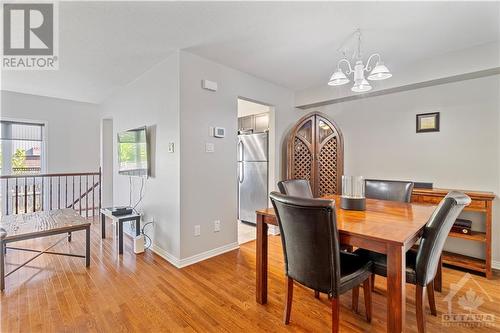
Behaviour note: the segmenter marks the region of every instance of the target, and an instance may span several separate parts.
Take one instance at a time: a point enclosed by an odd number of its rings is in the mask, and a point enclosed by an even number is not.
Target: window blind
[[[0,139],[3,140],[29,141],[43,141],[43,124],[31,123],[18,122],[6,121],[2,120],[0,123]]]

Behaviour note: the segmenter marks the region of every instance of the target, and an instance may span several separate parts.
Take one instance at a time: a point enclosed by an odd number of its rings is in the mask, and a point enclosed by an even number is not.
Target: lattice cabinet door
[[[317,171],[315,175],[317,179],[315,180],[316,186],[316,192],[317,196],[323,196],[329,194],[341,194],[341,180],[343,172],[343,142],[341,133],[334,123],[329,120],[325,117],[320,115],[316,115],[316,138],[315,142],[316,160],[316,165]]]
[[[341,192],[341,177],[343,173],[343,141],[341,132],[334,122],[329,120],[326,116],[316,112],[308,115],[299,120],[295,127],[291,131],[288,139],[287,156],[287,179],[306,179],[310,181],[313,193],[317,197],[329,194],[336,194]]]
[[[311,185],[315,178],[313,167],[314,153],[314,139],[316,134],[314,130],[315,124],[315,119],[313,115],[312,117],[304,118],[299,121],[290,134],[288,141],[288,146],[287,179],[305,179],[310,181]]]

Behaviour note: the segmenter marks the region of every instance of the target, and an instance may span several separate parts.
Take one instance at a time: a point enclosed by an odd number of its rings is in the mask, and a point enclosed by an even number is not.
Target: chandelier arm
[[[368,59],[365,67],[364,70],[369,72],[370,71],[372,70],[372,67],[369,66],[371,61],[374,57],[378,57],[378,61],[376,62],[380,62],[381,61],[381,57],[380,54],[376,53],[375,53],[371,55]]]
[[[348,69],[349,70],[345,73],[349,75],[349,74],[353,73],[353,71],[349,61],[345,58],[344,58],[340,60],[339,59],[337,66],[338,70],[340,70],[340,67],[341,63],[345,62],[347,65]]]

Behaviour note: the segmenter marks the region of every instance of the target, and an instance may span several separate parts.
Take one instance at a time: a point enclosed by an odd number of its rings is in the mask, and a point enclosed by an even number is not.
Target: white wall
[[[113,149],[113,145],[115,138],[113,135],[113,119],[102,119],[101,124],[101,137],[100,142],[101,146],[100,157],[100,161],[102,176],[102,207],[113,207],[113,166],[114,162]]]
[[[327,114],[338,123],[343,133],[345,142],[345,173],[383,179],[404,179],[433,182],[435,187],[491,191],[500,194],[499,101],[500,75],[470,80],[330,105],[316,109]],[[415,114],[436,111],[441,113],[441,132],[415,134]],[[500,261],[500,219],[497,200],[495,200],[493,223],[493,261]],[[448,242],[447,248],[473,255],[484,256],[484,252],[479,244],[459,240]],[[472,219],[478,219],[477,213]]]
[[[174,260],[180,256],[180,249],[179,240],[180,234],[179,227],[180,219],[179,211],[180,203],[179,192],[180,184],[179,157],[179,53],[174,53],[164,61],[150,69],[135,80],[115,93],[102,104],[102,118],[113,118],[114,139],[117,132],[137,127],[147,125],[151,135],[151,150],[152,176],[145,182],[145,194],[142,204],[138,206],[145,214],[143,221],[154,220],[154,250],[165,256],[171,256]],[[113,197],[114,205],[129,205],[129,177],[118,174],[117,158],[114,158],[113,187]],[[140,190],[140,178],[132,177],[133,195],[132,204],[137,202]],[[175,153],[167,153],[168,142],[175,142]],[[113,157],[117,156],[116,140],[113,149]]]
[[[1,91],[1,108],[0,117],[5,118],[10,118],[28,120],[43,121],[47,123],[46,133],[48,142],[47,151],[47,172],[51,173],[68,172],[85,172],[98,171],[99,165],[99,118],[98,105],[92,104],[12,92]]]
[[[237,168],[236,157],[237,135],[237,98],[242,97],[272,105],[276,114],[280,114],[284,122],[289,123],[288,118],[292,116],[293,93],[286,89],[186,52],[181,52],[180,63],[181,151],[181,258],[186,259],[216,248],[227,249],[237,246]],[[208,126],[220,126],[226,128],[226,138],[220,139],[209,137]],[[216,92],[201,89],[201,79],[216,81],[220,89]],[[277,137],[282,138],[283,128],[280,120],[272,114],[271,121],[275,121]],[[279,173],[281,159],[277,159],[276,165],[270,165],[270,178]],[[205,142],[215,143],[215,153],[205,153]],[[221,232],[213,233],[213,220],[221,220]],[[198,238],[194,236],[194,225],[201,225],[201,234]],[[277,152],[282,143],[273,139],[270,144]]]

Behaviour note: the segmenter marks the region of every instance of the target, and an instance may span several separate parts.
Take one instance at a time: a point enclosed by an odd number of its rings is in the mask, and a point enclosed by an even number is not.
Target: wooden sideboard
[[[474,231],[469,234],[463,234],[454,232],[450,232],[449,237],[462,239],[468,241],[481,242],[485,247],[485,259],[475,258],[456,253],[448,252],[443,252],[443,263],[452,266],[459,267],[478,272],[484,273],[489,280],[492,276],[491,259],[491,240],[492,218],[492,202],[495,198],[495,194],[491,192],[484,192],[460,190],[468,195],[472,200],[471,204],[464,210],[471,211],[485,214],[485,226],[484,231]],[[422,189],[418,188],[413,190],[412,195],[412,202],[438,204],[442,199],[451,190],[438,188],[430,189]]]

